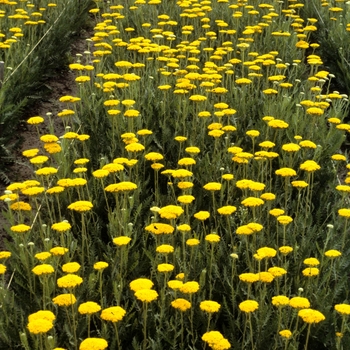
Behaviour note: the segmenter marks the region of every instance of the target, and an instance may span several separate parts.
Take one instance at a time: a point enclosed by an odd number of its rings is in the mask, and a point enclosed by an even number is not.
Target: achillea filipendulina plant
[[[339,16],[330,4],[267,3],[258,5],[247,2],[244,9],[222,1],[209,4],[163,2],[152,0],[147,3],[109,4],[99,1],[91,9],[94,28],[83,52],[75,57],[69,66],[78,90],[59,98],[59,113],[42,116],[50,127],[46,131],[40,117],[32,117],[27,127],[37,129],[38,142],[23,154],[31,172],[27,182],[10,184],[1,199],[10,228],[23,224],[31,229],[11,233],[13,241],[7,243],[8,256],[2,268],[3,300],[0,318],[0,347],[13,348],[28,343],[28,348],[40,348],[40,339],[48,342],[44,336],[21,337],[13,330],[26,328],[22,315],[29,315],[44,307],[57,309],[52,345],[42,343],[47,347],[61,346],[126,348],[132,345],[139,348],[198,348],[229,349],[231,345],[256,349],[300,347],[311,337],[314,347],[339,348],[348,341],[344,320],[347,316],[326,311],[346,300],[348,287],[346,266],[348,237],[347,189],[348,177],[337,177],[338,168],[349,169],[340,147],[350,126],[345,123],[348,100],[340,86],[333,88],[345,73],[337,74],[322,65],[324,50],[329,41],[317,44],[324,23],[342,47],[348,42],[346,16]],[[61,6],[44,1],[45,10],[26,8],[27,14],[14,11],[19,16],[31,16],[28,24],[24,18],[9,18],[16,30],[5,32],[0,47],[6,60],[19,51],[27,34],[45,29],[36,12],[58,16]],[[315,327],[304,327],[297,310],[321,306],[326,318]],[[54,267],[53,273],[36,277],[31,270],[40,263]],[[111,310],[107,320],[88,306],[98,301],[103,310]],[[129,305],[127,314],[114,312],[117,305]],[[54,129],[53,117],[66,127],[64,132]],[[66,273],[76,273],[70,282],[64,279]],[[62,320],[65,311],[69,331]],[[201,307],[200,302],[218,303]],[[212,331],[212,318],[217,331]]]

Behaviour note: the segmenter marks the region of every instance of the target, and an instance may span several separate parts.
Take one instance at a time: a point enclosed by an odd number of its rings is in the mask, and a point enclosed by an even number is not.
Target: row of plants
[[[344,43],[348,40],[346,3],[307,2],[191,1],[165,2],[136,0],[132,5],[98,1],[90,12],[97,24],[84,52],[68,67],[76,74],[77,96],[61,96],[62,109],[57,115],[65,126],[64,135],[57,134],[50,116],[33,116],[26,121],[38,134],[38,146],[23,152],[33,170],[33,178],[10,184],[2,197],[8,207],[4,214],[9,221],[7,250],[0,252],[3,289],[0,294],[3,312],[0,316],[0,343],[3,347],[33,349],[268,349],[346,349],[350,343],[348,320],[350,309],[348,297],[350,183],[348,155],[342,150],[350,125],[346,122],[349,104],[347,90],[334,91],[333,86],[345,86],[323,61],[322,46],[317,39],[318,28],[335,32]],[[47,119],[51,133],[43,134],[39,127]]]
[[[0,157],[1,161],[0,170],[0,179],[7,184],[12,180],[7,168],[15,161],[14,153],[22,140],[14,136],[24,118],[28,116],[28,111],[41,101],[49,96],[52,92],[48,85],[48,81],[60,74],[69,61],[70,44],[79,37],[82,29],[88,27],[89,15],[88,11],[94,2],[88,1],[71,0],[66,2],[41,1],[37,3],[32,3],[28,1],[2,1],[2,7],[0,11],[1,24],[0,41],[1,80],[0,99]]]

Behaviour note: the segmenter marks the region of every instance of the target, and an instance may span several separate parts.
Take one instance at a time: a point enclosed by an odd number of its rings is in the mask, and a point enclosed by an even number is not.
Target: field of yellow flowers
[[[9,237],[4,251],[0,251],[0,348],[96,350],[109,349],[253,349],[348,349],[350,345],[349,318],[349,272],[350,164],[343,146],[350,128],[347,119],[349,103],[347,94],[334,90],[336,77],[323,61],[321,39],[325,33],[345,47],[350,41],[350,16],[346,1],[311,1],[196,0],[138,0],[134,1],[97,1],[89,12],[95,21],[93,36],[86,41],[86,50],[68,66],[76,75],[77,95],[60,97],[62,109],[57,115],[33,116],[27,120],[28,127],[38,130],[37,147],[23,151],[33,175],[23,182],[11,183],[0,198],[5,202]],[[63,135],[55,133],[53,118],[59,118],[66,128]],[[50,133],[42,134],[38,126],[44,122],[50,124]]]

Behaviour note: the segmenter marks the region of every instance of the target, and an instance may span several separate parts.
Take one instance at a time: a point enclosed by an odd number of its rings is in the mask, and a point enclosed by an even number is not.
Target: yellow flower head
[[[91,202],[87,201],[77,201],[73,203],[71,203],[68,207],[68,209],[80,212],[90,211],[92,209],[93,205]]]
[[[131,240],[131,238],[126,236],[119,236],[121,237],[117,237],[113,239],[113,243],[119,246],[124,246],[128,244]]]
[[[139,300],[147,303],[153,301],[157,299],[159,295],[158,294],[155,290],[149,289],[141,289],[135,292],[135,297]]]
[[[104,320],[116,323],[122,320],[126,313],[126,312],[122,307],[118,306],[113,306],[115,307],[110,307],[103,310],[100,317]]]
[[[87,314],[89,315],[97,312],[101,310],[101,306],[95,302],[88,301],[90,302],[87,302],[80,304],[78,308],[78,312],[81,314]]]
[[[150,289],[152,288],[154,284],[151,280],[144,278],[140,278],[130,282],[129,286],[131,290],[135,292],[139,290]]]
[[[103,350],[107,348],[108,346],[108,344],[106,340],[102,338],[86,338],[86,339],[82,341],[79,347],[79,350]]]
[[[157,268],[158,272],[163,272],[165,273],[173,271],[175,267],[174,266],[174,265],[166,263],[161,263],[163,264],[158,264]]]
[[[213,313],[218,312],[221,306],[220,304],[214,301],[209,300],[205,300],[200,303],[200,308],[201,310],[209,313]]]
[[[273,305],[278,307],[280,306],[284,306],[289,305],[289,298],[285,296],[281,295],[277,296],[272,297],[272,303]]]
[[[184,283],[180,289],[181,292],[185,294],[191,294],[196,293],[199,289],[200,287],[198,282],[194,281],[190,281],[185,283]]]
[[[172,307],[181,311],[184,312],[189,309],[191,308],[191,303],[185,299],[181,298],[178,298],[171,302],[171,305]]]
[[[196,213],[195,212],[194,217],[197,219],[201,221],[207,220],[210,216],[210,213],[207,211],[201,211]]]
[[[308,299],[303,297],[294,297],[290,299],[289,304],[292,308],[299,309],[308,308],[310,307],[310,303]]]
[[[76,299],[74,295],[72,294],[61,294],[52,299],[53,303],[59,306],[68,306],[72,305],[76,303]]]
[[[36,319],[34,320],[29,322],[27,326],[28,329],[30,333],[35,334],[41,334],[46,333],[53,328],[53,324],[51,321],[44,319]]]
[[[348,304],[336,304],[334,307],[334,309],[338,312],[343,315],[350,315],[350,305]]]
[[[170,234],[174,232],[174,227],[168,224],[160,223],[153,223],[145,227],[145,230],[157,235],[160,234]]]
[[[68,274],[58,279],[57,282],[58,287],[63,288],[68,288],[66,289],[74,288],[80,285],[83,281],[83,280],[81,277],[74,274]]]
[[[255,311],[257,310],[259,306],[258,302],[257,302],[253,300],[248,300],[241,302],[239,305],[239,309],[244,312],[246,313],[250,313]]]
[[[75,262],[70,262],[63,265],[62,266],[62,271],[66,273],[74,273],[78,271],[80,269],[81,265],[79,263]]]
[[[314,323],[318,323],[324,320],[325,320],[325,316],[320,312],[319,311],[308,308],[304,308],[306,309],[299,310],[298,315],[299,316],[302,318],[305,323],[313,324]]]

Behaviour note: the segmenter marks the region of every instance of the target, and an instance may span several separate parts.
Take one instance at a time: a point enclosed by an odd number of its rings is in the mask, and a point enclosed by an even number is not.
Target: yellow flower
[[[182,195],[177,198],[177,199],[180,203],[184,204],[188,204],[192,203],[195,199],[195,197],[191,195]]]
[[[93,172],[92,171],[92,175],[96,178],[102,178],[106,177],[111,173],[107,170],[106,170],[101,169],[97,170]]]
[[[240,203],[243,205],[249,207],[256,207],[264,204],[264,201],[262,199],[254,197],[249,197],[245,199]]]
[[[276,256],[277,252],[275,249],[267,247],[262,247],[257,250],[257,254],[263,258],[271,258]]]
[[[167,284],[169,288],[174,289],[172,290],[177,290],[181,288],[183,284],[183,282],[178,280],[169,280]]]
[[[279,306],[284,306],[289,305],[289,298],[285,296],[281,295],[277,296],[272,297],[272,303],[273,305],[278,307]]]
[[[350,209],[342,208],[338,210],[338,214],[343,217],[349,218],[350,216]]]
[[[174,270],[174,265],[166,263],[162,263],[164,264],[158,264],[157,268],[158,272],[170,272]]]
[[[74,295],[72,294],[61,294],[52,299],[53,303],[59,306],[68,306],[72,305],[76,303],[76,299]]]
[[[115,193],[129,191],[137,189],[138,186],[135,183],[127,181],[124,181],[116,184],[112,184],[106,187],[105,190],[105,191],[113,193]]]
[[[96,262],[93,266],[95,270],[100,271],[108,267],[110,265],[106,262],[102,261],[98,262]]]
[[[217,191],[221,189],[221,183],[213,182],[211,182],[203,186],[204,189],[211,191]]]
[[[79,350],[103,350],[107,348],[108,346],[108,344],[106,340],[102,338],[86,338],[86,339],[82,341],[79,347]]]
[[[21,191],[22,193],[22,194],[30,196],[35,196],[39,194],[44,192],[46,188],[42,187],[35,186],[35,187],[26,188]]]
[[[101,310],[101,306],[95,302],[88,301],[90,302],[87,302],[80,304],[78,308],[78,312],[81,314],[87,314],[89,315],[97,312]]]
[[[5,265],[4,264],[0,264],[0,275],[6,274],[5,273],[7,269]]]
[[[220,236],[216,234],[212,233],[213,234],[209,234],[205,236],[205,240],[208,242],[212,243],[216,243],[220,241]]]
[[[67,231],[71,229],[71,225],[67,222],[65,221],[61,221],[63,222],[56,223],[51,226],[51,230],[52,229],[56,231],[63,232]]]
[[[80,277],[74,274],[68,274],[64,276],[58,279],[57,278],[57,283],[58,287],[63,288],[67,288],[67,289],[71,288],[75,288],[75,287],[80,285],[83,281],[84,280]]]
[[[190,281],[185,283],[184,283],[180,289],[181,292],[185,294],[191,294],[196,293],[199,289],[200,287],[198,282],[194,281]]]
[[[59,140],[57,136],[49,134],[45,134],[47,135],[42,135],[40,138],[41,141],[45,143],[49,143],[56,142]]]
[[[281,246],[283,247],[279,247],[279,250],[281,254],[286,255],[293,251],[293,248],[289,246]]]
[[[325,252],[325,256],[331,258],[335,258],[340,256],[343,254],[340,251],[336,250],[329,250]],[[1,256],[1,251],[0,253],[0,258]]]
[[[253,273],[243,273],[239,275],[239,279],[243,282],[248,283],[253,283],[258,281],[259,279],[258,275]]]
[[[26,150],[22,152],[22,155],[25,157],[29,158],[34,157],[39,153],[39,149],[28,149],[30,150]]]
[[[145,227],[145,230],[157,235],[160,234],[172,234],[174,231],[174,227],[168,224],[160,223],[153,223]]]
[[[39,334],[46,333],[53,328],[53,324],[52,322],[45,319],[36,319],[34,320],[29,322],[27,326],[28,329],[30,333],[35,334]]]
[[[257,302],[253,300],[248,300],[241,302],[239,305],[239,309],[244,312],[246,313],[250,313],[255,311],[257,310],[259,306],[258,302]]]
[[[10,257],[11,257],[12,253],[8,251],[0,251],[0,260],[2,259],[6,259]]]
[[[350,305],[348,304],[336,304],[334,307],[334,309],[338,312],[343,315],[350,315]]]
[[[281,337],[288,339],[292,336],[292,332],[290,330],[286,329],[284,330],[279,331],[279,335],[281,335]]]
[[[277,217],[277,221],[281,224],[283,225],[287,225],[292,222],[293,222],[293,218],[289,216],[285,215],[281,215]]]
[[[258,137],[260,134],[261,133],[257,130],[249,130],[246,132],[246,136],[247,135],[253,138]]]
[[[301,309],[308,308],[310,307],[310,303],[308,299],[303,297],[294,297],[290,299],[289,304],[292,308]]]
[[[103,310],[100,317],[104,320],[114,322],[114,323],[118,322],[122,320],[126,313],[126,312],[122,307],[118,306],[113,306],[115,307],[110,307]]]
[[[194,238],[190,239],[189,238],[186,242],[187,245],[190,246],[195,246],[199,245],[200,241],[198,239]]]
[[[197,147],[193,146],[188,146],[190,147],[185,148],[185,150],[187,153],[194,154],[198,154],[200,151],[201,150]]]
[[[287,123],[282,120],[277,119],[273,119],[273,120],[268,121],[268,125],[273,128],[278,129],[284,129],[288,128],[289,124]]]
[[[67,251],[68,253],[68,249],[63,247],[55,247],[50,249],[50,253],[52,253],[52,255],[57,256],[63,256]]]
[[[32,117],[27,120],[27,123],[33,125],[37,125],[42,123],[43,121],[44,123],[44,118],[43,118],[39,116],[34,116],[36,117]]]
[[[171,176],[175,178],[183,178],[190,177],[194,174],[190,171],[185,169],[176,169],[178,170],[174,170],[171,172]]]
[[[315,258],[311,258],[313,257],[304,259],[303,263],[306,265],[311,266],[316,266],[320,264],[319,260]]]
[[[320,116],[324,114],[324,110],[320,108],[316,107],[311,107],[306,110],[306,113],[314,116]]]
[[[275,200],[276,196],[276,195],[272,193],[267,192],[262,194],[261,194],[260,198],[266,201],[270,201]]]
[[[93,205],[91,202],[87,201],[77,201],[73,203],[71,203],[68,207],[68,209],[80,212],[90,211],[93,207]]]
[[[31,228],[30,226],[23,224],[19,224],[17,225],[11,226],[10,229],[11,231],[21,233],[29,231]]]
[[[283,150],[287,152],[296,152],[300,150],[300,146],[298,144],[292,143],[287,143],[289,144],[285,144],[282,146],[282,150]]]
[[[207,97],[202,95],[193,95],[189,97],[190,100],[195,102],[199,102],[206,101],[207,99]]]
[[[303,275],[307,277],[311,277],[319,275],[319,269],[317,268],[309,267],[307,268],[302,271]]]
[[[52,187],[48,189],[47,189],[46,193],[49,194],[56,194],[60,193],[64,191],[64,187],[60,186],[55,186],[53,187]]]
[[[304,322],[309,323],[309,324],[318,323],[324,320],[325,320],[325,316],[320,312],[319,311],[308,308],[306,308],[298,311],[298,316],[302,318]]]
[[[117,237],[113,239],[113,243],[119,246],[123,246],[128,244],[131,240],[131,238],[126,236],[119,236],[121,237]]]
[[[308,186],[308,183],[304,181],[300,180],[296,180],[298,181],[292,181],[291,183],[293,187],[300,189],[304,188]]]
[[[185,299],[181,298],[177,298],[171,302],[171,306],[183,312],[187,311],[190,307],[191,309],[191,303]]]
[[[201,211],[196,213],[195,212],[194,217],[197,219],[201,221],[207,220],[210,216],[210,213],[207,211]]]
[[[269,272],[275,277],[280,277],[286,274],[288,272],[284,269],[276,266],[274,267],[272,267],[268,269],[268,273]]]
[[[184,211],[182,207],[173,205],[170,205],[163,207],[159,210],[158,214],[159,214],[161,218],[171,219],[175,219],[182,215]]]
[[[49,252],[43,252],[35,254],[34,258],[35,257],[37,259],[41,261],[44,261],[50,257],[51,257],[51,253]],[[0,251],[0,255],[1,257],[1,253]]]
[[[135,297],[139,300],[143,302],[150,302],[155,300],[158,298],[158,294],[155,290],[149,289],[140,289],[135,292]]]
[[[275,171],[276,176],[277,175],[284,176],[282,177],[287,177],[296,176],[296,171],[294,169],[288,168],[282,168]]]
[[[150,289],[152,288],[154,284],[153,283],[151,280],[144,278],[140,278],[130,282],[129,286],[131,290],[135,292],[139,290]]]
[[[259,279],[259,281],[260,281],[264,283],[270,283],[273,281],[274,277],[274,274],[273,276],[270,272],[266,272],[265,271],[261,272],[257,274]]]
[[[214,301],[207,300],[200,302],[200,308],[201,310],[209,313],[213,313],[218,312],[221,306],[220,304]]]
[[[235,206],[233,206],[227,205],[229,206],[224,206],[218,209],[217,210],[220,215],[230,215],[234,213],[237,209]]]
[[[38,175],[43,175],[45,176],[55,174],[58,172],[58,169],[57,169],[53,167],[46,167],[39,169],[34,172]]]
[[[81,265],[79,263],[75,262],[69,262],[71,263],[67,263],[62,266],[62,271],[66,273],[74,273],[78,271],[80,269]]]
[[[188,157],[184,157],[186,158],[183,158],[178,161],[178,165],[183,166],[188,166],[196,164],[196,163],[195,159]]]
[[[51,311],[47,310],[41,310],[37,312],[29,315],[28,318],[28,322],[30,322],[39,319],[43,319],[52,322],[56,319],[56,317]]]
[[[22,201],[18,201],[10,205],[10,207],[12,210],[25,211],[30,211],[32,208],[29,203],[27,203]]]
[[[172,245],[164,244],[162,245],[161,245],[156,248],[156,252],[160,253],[165,254],[173,253],[174,251],[174,247]]]
[[[145,157],[147,160],[152,161],[158,161],[164,159],[164,156],[162,154],[155,152],[151,152],[147,154],[146,153]]]
[[[313,172],[320,169],[321,168],[315,161],[311,160],[308,160],[306,161],[300,165],[300,169],[309,172]]]

